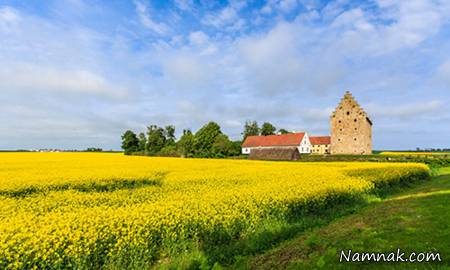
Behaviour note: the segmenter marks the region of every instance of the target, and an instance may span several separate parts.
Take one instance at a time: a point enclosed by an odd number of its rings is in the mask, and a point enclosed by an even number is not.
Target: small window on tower
[[[350,113],[351,112],[347,111],[347,115],[350,115]]]
[[[354,122],[357,122],[357,119],[355,117]]]
[[[356,139],[358,138],[354,138],[354,141],[358,140]]]
[[[338,123],[341,123],[343,121],[339,120]]]

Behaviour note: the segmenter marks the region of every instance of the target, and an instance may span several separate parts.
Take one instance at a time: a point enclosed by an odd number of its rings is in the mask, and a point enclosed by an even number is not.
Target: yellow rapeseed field
[[[248,234],[262,222],[269,219],[284,220],[306,206],[320,206],[337,198],[355,195],[370,191],[376,184],[399,180],[409,176],[428,174],[428,168],[423,164],[365,163],[314,163],[200,159],[159,158],[127,156],[119,154],[93,153],[0,153],[0,269],[53,268],[96,268],[107,265],[131,266],[134,258],[148,258],[148,262],[159,257],[170,246],[187,241],[196,242],[219,239],[223,236],[237,237]]]
[[[450,152],[381,152],[380,155],[386,155],[399,156],[397,155],[406,156],[416,156],[433,155],[450,155]]]

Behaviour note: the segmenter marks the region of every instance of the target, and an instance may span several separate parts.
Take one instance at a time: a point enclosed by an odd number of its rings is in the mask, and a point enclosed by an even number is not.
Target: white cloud
[[[4,32],[11,31],[11,30],[20,20],[20,16],[18,12],[14,9],[10,7],[0,7],[0,31],[6,31]]]
[[[205,15],[201,22],[205,25],[212,26],[216,28],[221,30],[232,31],[239,31],[243,29],[245,25],[245,20],[238,15],[239,11],[244,5],[234,5],[230,4],[218,12],[213,12]]]
[[[16,64],[5,68],[0,68],[0,89],[12,91],[35,91],[59,93],[78,93],[88,95],[100,95],[115,98],[122,98],[126,96],[126,90],[108,83],[106,79],[99,75],[86,70],[65,70],[52,68],[39,65],[23,64]]]
[[[249,81],[255,83],[255,87],[262,92],[273,94],[277,91],[289,90],[293,87],[304,72],[302,65],[302,58],[296,51],[294,46],[295,42],[295,35],[290,25],[286,24],[280,24],[266,35],[246,38],[239,41],[239,50],[243,65],[247,73]]]
[[[191,32],[189,35],[189,40],[191,44],[196,45],[202,45],[209,41],[209,38],[204,32],[200,31],[194,31],[196,32]]]
[[[394,2],[382,1],[381,6],[387,10],[387,14],[392,14],[386,18],[396,20],[393,24],[383,27],[382,31],[385,36],[384,44],[384,49],[388,51],[397,49],[403,47],[411,47],[416,45],[428,37],[437,33],[444,22],[445,18],[446,17],[450,16],[450,14],[441,13],[440,6],[433,1],[421,0],[413,0],[409,1],[402,1],[395,3]]]
[[[244,124],[240,122],[242,121],[228,119],[224,121],[224,126],[228,128],[241,128],[243,125]]]
[[[169,33],[170,32],[170,28],[166,24],[161,22],[157,22],[151,18],[151,15],[150,15],[148,6],[142,2],[138,1],[135,1],[136,11],[140,20],[141,23],[147,28],[156,33],[161,35],[165,35]]]
[[[261,13],[266,15],[270,14],[275,11],[280,11],[283,13],[289,13],[295,10],[299,4],[297,0],[269,0],[260,10]]]
[[[279,6],[280,10],[281,10],[286,13],[293,11],[297,6],[297,0],[282,0],[279,2]]]
[[[19,20],[19,16],[16,10],[10,7],[6,6],[0,8],[0,22],[4,22],[8,23],[15,22]]]
[[[389,107],[381,105],[370,104],[366,107],[369,114],[374,116],[372,117],[376,117],[403,118],[401,119],[415,117],[430,113],[435,113],[441,109],[443,105],[442,101],[432,100],[434,101],[429,101],[412,104],[397,105],[395,106]]]
[[[90,134],[100,134],[91,142],[117,147],[121,129],[142,130],[146,124],[175,124],[179,132],[184,128],[196,129],[207,121],[214,120],[222,125],[224,132],[238,140],[244,120],[272,121],[277,127],[321,133],[327,132],[329,111],[336,104],[345,89],[349,89],[361,98],[360,102],[374,115],[378,134],[390,134],[387,123],[398,122],[411,130],[428,125],[438,111],[448,111],[439,101],[406,104],[391,107],[387,104],[428,100],[429,96],[424,89],[436,96],[440,93],[447,94],[450,81],[450,64],[441,61],[446,58],[445,51],[449,9],[442,6],[446,1],[384,1],[380,11],[352,3],[348,10],[348,1],[332,1],[322,10],[312,1],[271,1],[260,10],[253,10],[243,1],[231,1],[225,8],[216,10],[218,5],[210,2],[201,7],[192,6],[191,0],[176,0],[177,7],[163,16],[141,0],[130,7],[139,17],[130,20],[129,15],[100,24],[82,20],[85,13],[78,14],[80,20],[71,23],[6,7],[0,8],[0,92],[0,103],[12,105],[6,110],[13,120],[8,129],[24,133],[39,142],[49,134],[37,124],[28,134],[23,127],[31,120],[57,132],[62,137],[78,126],[80,132],[75,136],[66,136],[66,145],[85,143]],[[427,87],[428,76],[436,75],[444,83],[439,90]],[[66,12],[59,10],[58,18],[65,18]],[[30,113],[20,113],[21,108],[30,108]],[[436,74],[430,75],[422,70],[436,70]],[[136,27],[137,18],[144,27]],[[295,19],[291,20],[298,10],[302,10]],[[90,11],[100,17],[102,12]],[[0,136],[0,142],[5,141],[6,136]],[[294,3],[304,6],[297,9]]]
[[[260,12],[263,14],[270,14],[272,11],[272,9],[270,5],[268,4],[264,5],[260,10]]]
[[[339,54],[333,51],[329,53],[321,47],[330,45],[321,43],[327,39],[322,36],[318,36],[314,29],[307,29],[295,22],[293,23],[281,23],[274,27],[271,31],[266,34],[242,39],[239,43],[239,53],[242,65],[246,73],[247,81],[254,84],[254,88],[258,93],[275,95],[309,93],[313,92],[320,93],[327,92],[331,86],[343,78],[345,74],[345,68],[339,62]]]
[[[188,11],[192,10],[193,6],[194,5],[193,0],[174,0],[175,4],[180,10],[184,11]]]
[[[411,49],[416,47],[425,40],[434,36],[450,20],[450,2],[423,0],[412,0],[410,1],[377,1],[380,9],[377,13],[375,13],[362,7],[357,7],[348,10],[345,6],[345,1],[330,2],[320,13],[324,21],[330,21],[331,25],[324,24],[315,27],[322,30],[325,38],[332,38],[335,51],[344,52],[352,55],[371,56],[380,56],[392,53],[402,49]]]
[[[209,79],[209,75],[210,71],[206,63],[202,62],[202,60],[191,54],[185,53],[179,53],[181,54],[167,55],[162,63],[163,65],[164,75],[168,82],[170,82],[177,86],[186,90],[195,87],[204,86]]]
[[[439,66],[437,69],[436,75],[436,79],[441,81],[444,82],[447,87],[447,91],[449,88],[448,88],[450,85],[450,59]]]

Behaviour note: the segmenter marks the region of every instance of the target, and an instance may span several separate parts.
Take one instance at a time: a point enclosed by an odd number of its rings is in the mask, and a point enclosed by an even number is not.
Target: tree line
[[[166,156],[181,157],[221,158],[232,156],[239,156],[241,153],[241,145],[243,140],[249,136],[261,135],[265,136],[275,134],[278,130],[271,124],[265,121],[260,128],[256,121],[246,121],[242,135],[242,140],[233,141],[225,134],[221,131],[221,127],[215,122],[209,122],[194,133],[189,129],[184,129],[181,136],[177,141],[175,135],[175,126],[171,125],[160,127],[156,125],[152,125],[148,126],[146,132],[141,132],[137,134],[130,130],[125,131],[122,137],[122,148],[126,155],[132,155]],[[289,133],[286,129],[279,129],[277,133],[284,134]]]

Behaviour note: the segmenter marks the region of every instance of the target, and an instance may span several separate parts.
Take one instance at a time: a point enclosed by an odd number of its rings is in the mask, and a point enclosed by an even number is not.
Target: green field
[[[431,181],[423,183],[403,192],[388,196],[380,201],[372,203],[354,214],[340,218],[327,225],[308,231],[293,239],[261,255],[252,257],[235,266],[235,268],[260,269],[399,269],[450,269],[450,166],[439,170],[439,175],[434,177]],[[350,250],[362,252],[392,252],[398,248],[405,252],[439,252],[442,261],[437,263],[345,263],[339,263],[340,250]]]

